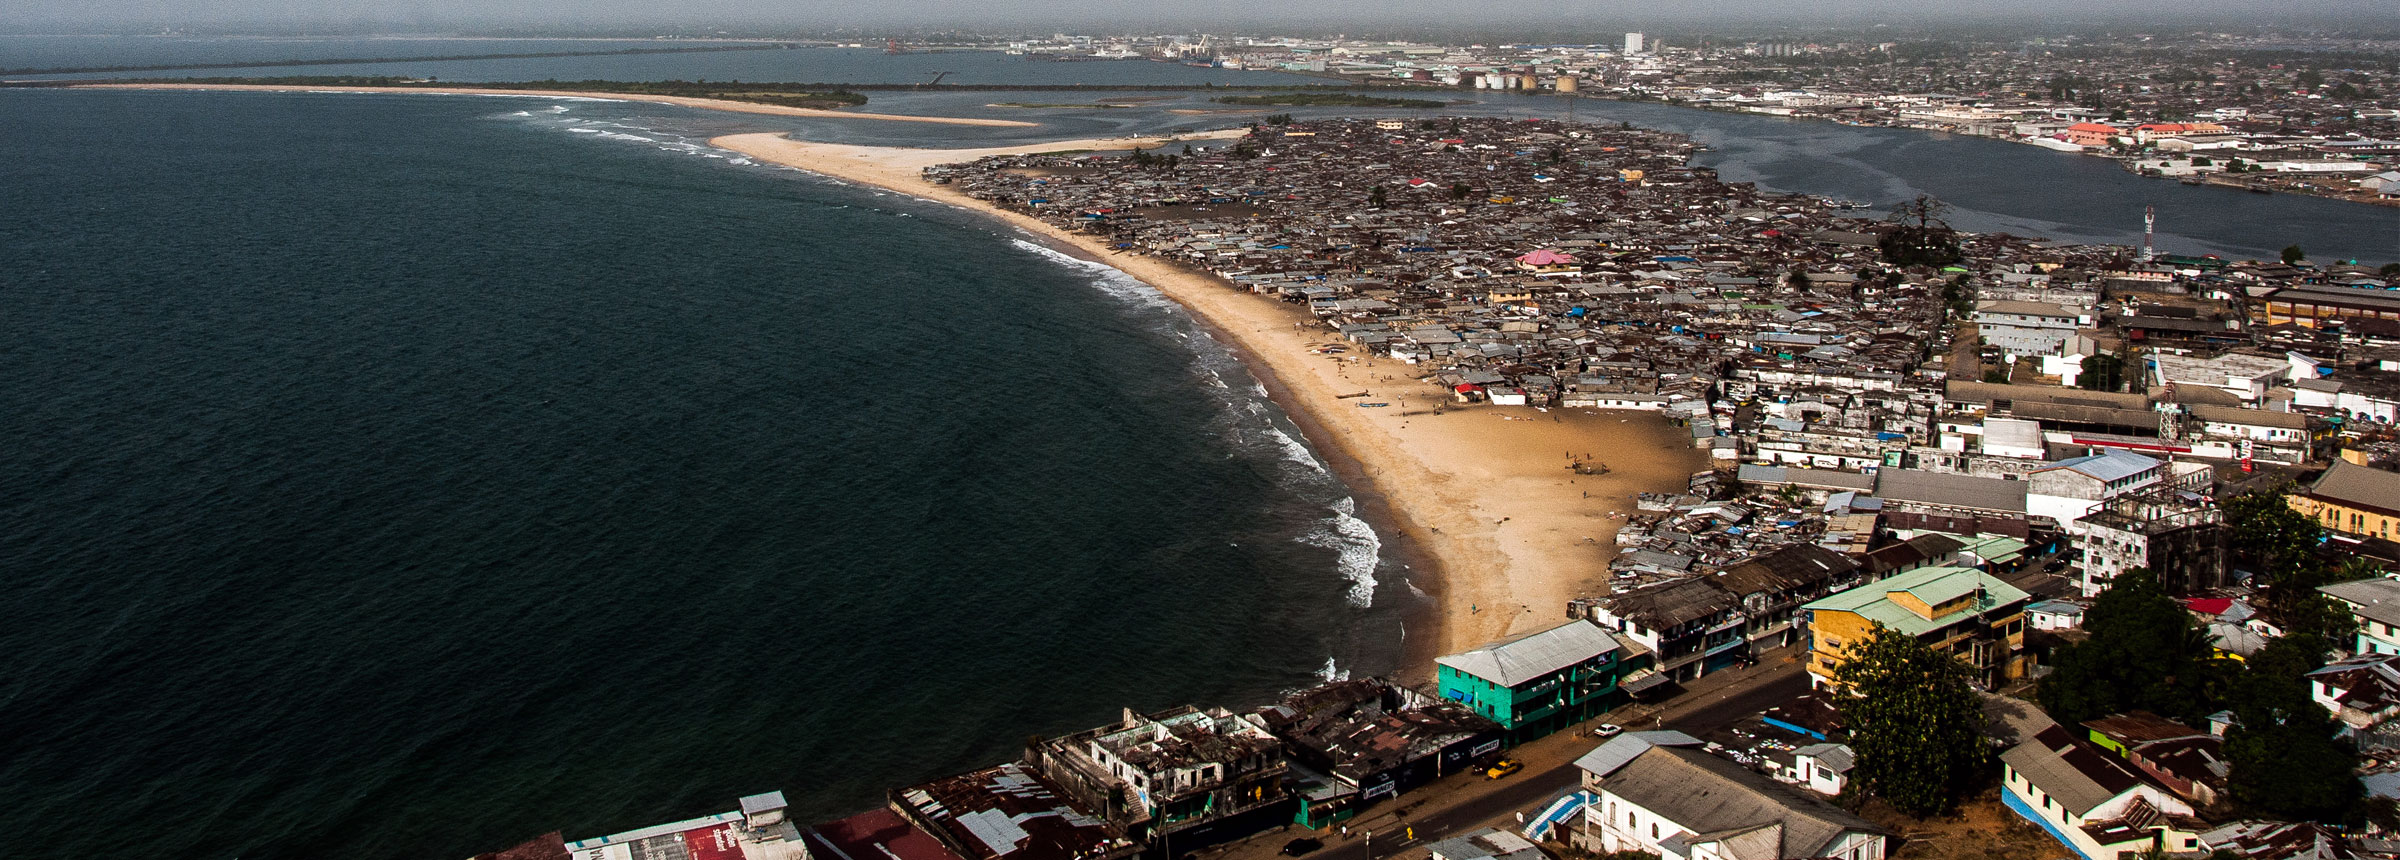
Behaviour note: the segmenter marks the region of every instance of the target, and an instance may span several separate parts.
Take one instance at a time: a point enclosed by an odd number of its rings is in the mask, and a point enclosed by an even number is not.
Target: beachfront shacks
[[[1585,805],[1583,826],[1569,830],[1574,845],[1594,852],[1635,851],[1675,860],[1781,860],[1785,858],[1842,858],[1846,860],[1883,860],[1892,832],[1831,804],[1702,749],[1700,741],[1677,731],[1633,732],[1612,739],[1576,761],[1592,799]]]
[[[2025,608],[2032,600],[2025,592],[1984,571],[1955,567],[1932,567],[1907,572],[1805,604],[1812,653],[1807,667],[1813,687],[1835,685],[1836,672],[1849,655],[1878,626],[1912,637],[1935,650],[1957,655],[1976,671],[1977,680],[1989,689],[2006,680],[2023,677],[2029,668],[2023,651]]]
[[[1859,583],[1862,564],[1847,555],[1818,546],[1803,544],[1776,549],[1696,576],[1570,603],[1569,610],[1650,651],[1653,671],[1670,680],[1689,681],[1799,640],[1797,606]]]
[[[1282,742],[1248,716],[1221,709],[1186,706],[1147,715],[1127,709],[1117,722],[1029,745],[1024,762],[1075,802],[1085,814],[1135,842],[1155,842],[1171,838],[1192,849],[1290,821],[1286,755]]]
[[[1312,829],[1353,817],[1359,808],[1478,765],[1503,749],[1504,733],[1501,726],[1458,702],[1434,697],[1378,679],[1337,681],[1299,692],[1252,712],[1253,718],[1286,744],[1295,775],[1316,776],[1317,787],[1294,787],[1304,802],[1294,821]]]
[[[1616,702],[1624,650],[1616,639],[1589,621],[1579,619],[1547,629],[1499,641],[1479,648],[1437,658],[1437,686],[1441,697],[1459,702],[1502,727],[1514,743],[1541,737],[1593,716]]]

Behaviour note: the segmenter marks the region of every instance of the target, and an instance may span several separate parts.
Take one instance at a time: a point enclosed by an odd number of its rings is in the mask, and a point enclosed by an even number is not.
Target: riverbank
[[[796,107],[719,99],[650,94],[530,89],[491,89],[468,87],[402,87],[152,83],[99,83],[74,85],[74,89],[124,89],[157,90],[336,93],[404,93],[446,95],[497,95],[554,97],[654,103],[731,112],[783,116],[858,119],[991,127],[1037,127],[1039,123],[997,119],[900,115]]]
[[[1680,490],[1707,462],[1682,432],[1654,414],[1451,405],[1441,390],[1417,378],[1418,369],[1397,360],[1315,351],[1333,340],[1298,306],[1232,288],[1223,280],[1160,258],[1116,252],[1099,241],[922,181],[923,167],[999,154],[1148,147],[1165,142],[1158,138],[1067,141],[986,149],[925,150],[805,143],[772,133],[718,137],[711,144],[766,161],[988,214],[1081,256],[1106,262],[1155,287],[1232,340],[1329,459],[1354,461],[1363,493],[1380,497],[1407,539],[1425,552],[1437,570],[1418,570],[1417,584],[1434,600],[1432,618],[1412,629],[1407,666],[1414,677],[1430,672],[1430,658],[1554,624],[1572,597],[1604,593],[1614,534],[1633,508],[1634,493]],[[1580,474],[1571,467],[1577,457],[1608,465],[1607,475]]]

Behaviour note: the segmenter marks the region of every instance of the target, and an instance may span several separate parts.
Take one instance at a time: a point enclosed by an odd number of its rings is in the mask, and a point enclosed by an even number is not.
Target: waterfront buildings
[[[1442,697],[1461,703],[1505,729],[1513,741],[1541,737],[1588,718],[1616,701],[1624,651],[1616,639],[1589,621],[1578,619],[1561,625],[1437,659],[1437,685]]]
[[[1247,826],[1273,825],[1289,820],[1285,780],[1288,771],[1283,743],[1252,719],[1226,710],[1186,706],[1145,716],[1128,708],[1117,722],[1030,745],[1025,763],[1109,830],[1135,842],[1160,842],[1187,831],[1242,818]],[[1231,838],[1224,827],[1210,827],[1206,839]],[[1184,837],[1188,848],[1205,845],[1201,833]]]
[[[1857,584],[1863,574],[1861,562],[1834,550],[1803,544],[1778,549],[1698,576],[1570,604],[1569,610],[1645,648],[1651,655],[1651,669],[1668,679],[1688,681],[1801,639],[1797,607],[1802,603]]]
[[[1278,703],[1255,710],[1252,718],[1285,743],[1295,772],[1309,770],[1323,776],[1321,789],[1295,788],[1305,802],[1296,822],[1313,829],[1354,816],[1360,807],[1395,796],[1444,776],[1472,769],[1502,750],[1506,733],[1499,724],[1474,712],[1464,703],[1433,697],[1376,678],[1335,682],[1295,693]]]

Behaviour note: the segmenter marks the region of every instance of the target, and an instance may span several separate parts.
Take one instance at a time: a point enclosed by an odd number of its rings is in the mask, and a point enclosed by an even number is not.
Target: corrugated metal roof
[[[1607,632],[1587,620],[1578,619],[1555,627],[1452,655],[1437,658],[1437,663],[1491,682],[1511,687],[1540,678],[1567,667],[1618,649],[1620,645]]]
[[[1815,797],[1775,782],[1724,759],[1696,749],[1662,747],[1649,749],[1603,780],[1601,790],[1641,806],[1691,834],[1689,842],[1724,840],[1769,825],[1781,825],[1780,844],[1754,856],[1812,857],[1850,832],[1890,835],[1886,829]]]
[[[1927,619],[1892,601],[1888,595],[1894,592],[1908,592],[1930,606],[1980,591],[1983,597],[1963,612],[1970,613],[2029,598],[2027,593],[1997,578],[1977,570],[1953,567],[1930,567],[1911,571],[1858,587],[1806,604],[1805,609],[1852,612],[1904,634],[1915,636],[1948,624],[1964,614],[1957,613],[1939,618]]]
[[[1603,779],[1654,746],[1700,746],[1703,742],[1683,732],[1671,730],[1628,732],[1611,739],[1578,759],[1574,765]]]
[[[1888,501],[1901,501],[1968,509],[2021,514],[2026,511],[2027,482],[1901,469],[1883,469],[1876,474],[1876,495]]]
[[[2320,586],[2319,591],[2352,604],[2355,615],[2389,625],[2400,625],[2400,582],[2380,577]]]
[[[2400,473],[2389,472],[2337,459],[2329,469],[2310,486],[2307,495],[2356,507],[2380,510],[2400,509]]]
[[[2159,460],[2127,451],[2111,449],[2104,453],[2071,458],[2059,461],[2034,471],[2072,470],[2104,482],[2118,480],[2158,468],[2163,464]]]

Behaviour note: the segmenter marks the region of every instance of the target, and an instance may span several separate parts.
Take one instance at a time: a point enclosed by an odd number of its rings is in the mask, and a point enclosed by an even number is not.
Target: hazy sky
[[[729,25],[823,28],[851,26],[1020,26],[1077,29],[1141,23],[1225,27],[1245,22],[1375,26],[1445,22],[1623,29],[1679,25],[1730,29],[1748,24],[1961,21],[2040,24],[2064,19],[2148,23],[2165,29],[2239,20],[2273,20],[2389,26],[2400,17],[2397,0],[2296,0],[2264,4],[2251,0],[1655,0],[1048,0],[621,0],[59,0],[0,0],[0,28],[17,32],[162,27],[317,29],[392,31],[500,26],[570,28]]]

